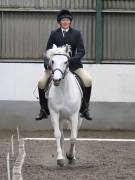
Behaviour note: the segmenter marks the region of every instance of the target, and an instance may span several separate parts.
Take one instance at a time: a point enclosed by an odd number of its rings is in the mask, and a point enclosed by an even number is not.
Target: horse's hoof
[[[57,161],[57,165],[59,165],[61,167],[65,166],[64,165],[64,160],[62,159],[58,159]]]
[[[76,163],[76,158],[75,157],[70,155],[67,153],[66,152],[66,156],[68,160],[68,163],[71,165],[75,165]]]
[[[66,152],[66,156],[68,160],[72,160],[74,157],[70,155],[67,153]]]
[[[67,162],[71,165],[75,165],[76,163],[76,159],[74,158],[70,160]]]

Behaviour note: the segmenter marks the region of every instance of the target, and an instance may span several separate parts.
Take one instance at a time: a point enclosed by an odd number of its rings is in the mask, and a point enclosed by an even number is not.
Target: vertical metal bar
[[[102,0],[96,0],[96,64],[100,64],[101,63],[102,55]]]
[[[3,56],[3,11],[1,11],[1,43],[0,41],[1,45],[1,53],[0,58],[4,57]]]

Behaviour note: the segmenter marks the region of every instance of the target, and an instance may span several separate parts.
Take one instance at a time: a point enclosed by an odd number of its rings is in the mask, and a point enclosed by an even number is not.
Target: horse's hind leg
[[[66,153],[66,156],[69,162],[69,164],[75,164],[76,160],[75,153],[76,155],[75,146],[75,142],[70,141],[70,148],[68,153]]]
[[[76,159],[75,155],[76,157],[76,154],[75,145],[77,137],[78,131],[78,114],[77,113],[73,115],[72,114],[71,121],[72,125],[71,132],[70,143],[70,147],[69,151],[66,155],[68,159],[70,164],[74,164]]]
[[[59,126],[59,114],[58,113],[54,113],[50,112],[51,114],[51,120],[53,125],[54,131],[54,135],[56,139],[57,147],[57,164],[60,166],[64,166],[64,160],[62,152],[61,143],[61,134]]]

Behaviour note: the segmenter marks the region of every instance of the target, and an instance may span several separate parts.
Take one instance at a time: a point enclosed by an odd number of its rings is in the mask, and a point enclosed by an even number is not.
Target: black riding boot
[[[92,117],[90,116],[89,105],[90,98],[91,94],[91,91],[92,87],[85,87],[85,92],[84,97],[80,111],[81,113],[81,117],[83,117],[88,120],[92,120]]]
[[[48,104],[48,100],[49,99],[45,98],[45,94],[44,89],[42,89],[38,88],[39,95],[39,99],[40,107],[41,107],[40,112],[36,117],[35,119],[38,120],[42,120],[43,118],[47,118],[50,113],[49,114]]]

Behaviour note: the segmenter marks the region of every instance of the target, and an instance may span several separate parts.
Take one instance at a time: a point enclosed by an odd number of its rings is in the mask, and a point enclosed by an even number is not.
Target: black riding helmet
[[[58,22],[62,20],[61,19],[65,18],[69,18],[72,22],[73,18],[73,17],[70,11],[66,9],[62,9],[62,10],[58,12],[57,16],[57,20]]]

